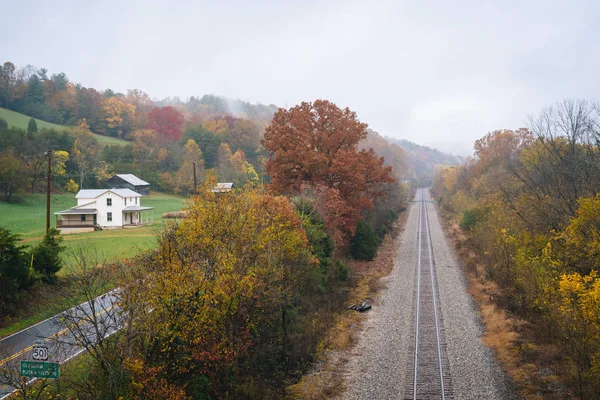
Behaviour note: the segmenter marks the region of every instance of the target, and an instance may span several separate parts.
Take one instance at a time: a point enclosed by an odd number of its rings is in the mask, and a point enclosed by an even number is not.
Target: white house
[[[142,195],[129,189],[90,189],[79,191],[76,196],[77,205],[68,210],[60,211],[55,213],[57,220],[56,226],[63,233],[69,233],[93,231],[95,227],[103,229],[111,229],[140,226],[152,222],[153,218],[152,207],[144,207],[140,205]]]

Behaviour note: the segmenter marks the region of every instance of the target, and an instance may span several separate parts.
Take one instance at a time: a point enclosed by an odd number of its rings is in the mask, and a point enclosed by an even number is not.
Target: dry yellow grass
[[[481,317],[486,329],[482,339],[484,343],[495,351],[497,358],[505,371],[515,382],[522,397],[529,400],[573,398],[554,371],[562,369],[566,366],[553,364],[551,368],[546,368],[560,358],[557,354],[558,350],[553,345],[537,343],[536,338],[532,336],[529,322],[515,317],[497,305],[495,301],[501,297],[501,288],[494,282],[486,279],[485,267],[479,262],[477,252],[470,248],[467,236],[463,233],[458,224],[452,222],[442,211],[444,218],[447,235],[454,245],[458,256],[465,268],[469,281],[469,292],[474,300],[480,307]],[[552,386],[559,390],[551,390]]]
[[[187,216],[188,212],[184,210],[180,211],[178,211],[163,213],[162,216],[163,219],[182,219],[187,218]]]

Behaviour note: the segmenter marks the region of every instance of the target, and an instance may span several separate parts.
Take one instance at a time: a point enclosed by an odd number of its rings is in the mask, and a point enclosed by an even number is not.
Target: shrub
[[[405,209],[403,206],[398,212],[391,210],[387,211],[385,220],[381,224],[376,230],[377,236],[381,241],[385,236],[385,235],[391,231],[394,223],[397,220],[399,213],[405,211]]]
[[[481,209],[475,208],[473,209],[464,211],[460,224],[461,229],[467,230],[471,230],[476,226],[483,221],[484,215],[484,211]]]
[[[343,261],[337,260],[336,265],[338,273],[338,279],[341,281],[346,281],[348,277],[349,273],[349,269],[345,263]]]
[[[327,276],[329,267],[331,262],[331,258],[334,248],[333,242],[327,233],[322,219],[311,204],[301,198],[296,198],[294,202],[297,214],[300,216],[310,247],[311,252],[319,261],[319,268],[323,277]]]
[[[67,192],[74,193],[78,192],[79,188],[79,185],[72,179],[70,179],[67,183],[65,187],[65,189]]]

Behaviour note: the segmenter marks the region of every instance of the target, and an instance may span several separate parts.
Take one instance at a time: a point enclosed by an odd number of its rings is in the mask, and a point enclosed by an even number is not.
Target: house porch
[[[93,231],[96,224],[96,213],[63,213],[56,215],[56,228],[62,233],[66,234],[70,233],[89,232]]]
[[[153,207],[147,207],[131,206],[125,208],[123,212],[123,227],[136,227],[151,224],[153,221]]]

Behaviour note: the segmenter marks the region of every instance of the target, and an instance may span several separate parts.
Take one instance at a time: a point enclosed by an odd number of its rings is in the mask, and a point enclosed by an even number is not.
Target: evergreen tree
[[[8,128],[8,124],[6,120],[2,118],[0,118],[0,131],[7,130]]]
[[[44,102],[45,98],[44,91],[44,86],[38,75],[32,75],[28,81],[28,84],[26,98],[28,101],[36,104],[40,104]]]
[[[16,289],[24,288],[29,282],[29,272],[27,266],[27,259],[24,251],[24,247],[17,245],[20,239],[19,235],[13,234],[7,229],[0,226],[0,286],[2,289],[0,293],[4,293],[4,290],[8,287],[12,287]]]
[[[52,227],[44,237],[41,243],[34,248],[32,252],[34,269],[42,274],[46,282],[51,283],[55,282],[56,278],[56,274],[62,267],[62,260],[59,253],[65,248],[59,244],[62,242],[63,238],[59,236],[60,232]]]
[[[373,260],[377,252],[378,240],[376,236],[368,224],[363,221],[359,221],[354,235],[350,244],[350,252],[353,258],[361,260]]]
[[[0,226],[0,316],[8,316],[20,301],[19,291],[26,288],[34,282],[35,277],[28,265],[26,254],[23,246],[18,245],[19,240],[19,236],[11,233],[8,229]]]
[[[27,129],[27,133],[37,133],[38,131],[38,129],[36,121],[33,117],[29,121]]]

